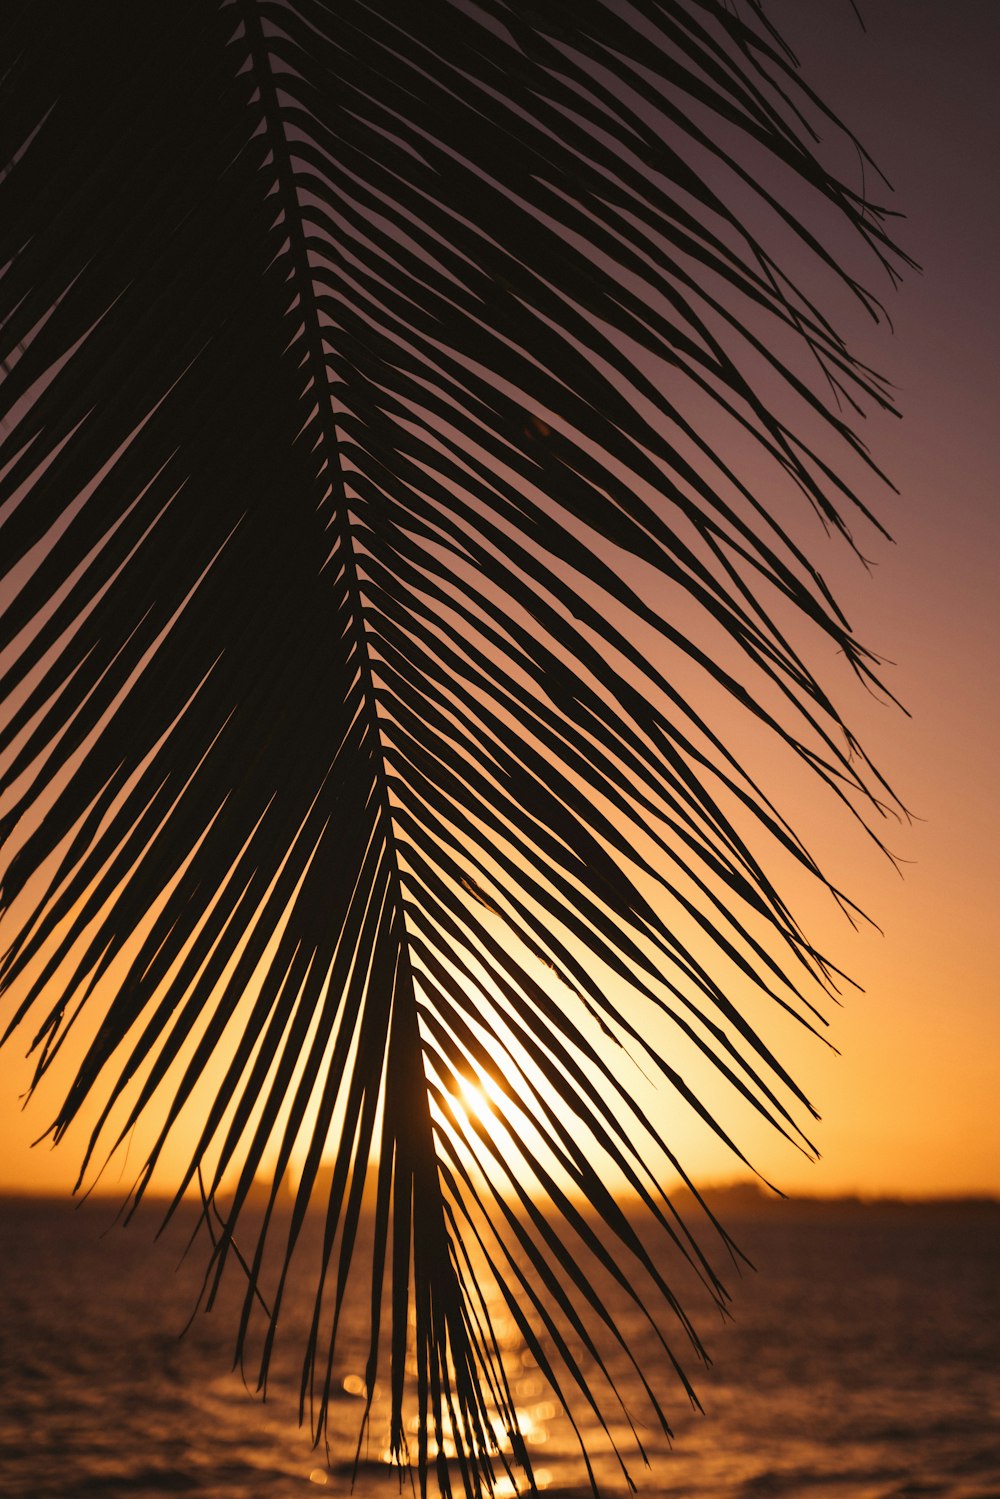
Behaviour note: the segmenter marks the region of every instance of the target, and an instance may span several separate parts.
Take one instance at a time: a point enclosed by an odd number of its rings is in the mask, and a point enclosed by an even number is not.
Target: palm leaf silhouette
[[[708,0],[366,3],[361,0],[172,0],[169,5],[8,3],[3,13],[2,350],[3,783],[8,1034],[27,1025],[39,1082],[74,1045],[74,1078],[50,1127],[55,1141],[97,1100],[80,1177],[148,1117],[156,1123],[133,1193],[138,1202],[178,1121],[212,1084],[178,1196],[200,1182],[208,1222],[218,1213],[211,1277],[238,1252],[248,1275],[241,1343],[262,1284],[265,1240],[284,1235],[266,1307],[262,1381],[308,1204],[325,1213],[323,1250],[302,1379],[317,1441],[325,1431],[335,1341],[369,1177],[375,1180],[368,1391],[388,1359],[393,1450],[403,1456],[407,1355],[414,1359],[418,1470],[449,1492],[446,1427],[470,1494],[516,1458],[531,1472],[479,1277],[488,1276],[566,1410],[615,1404],[600,1274],[616,1275],[647,1317],[667,1312],[683,1342],[700,1347],[663,1274],[659,1240],[674,1242],[721,1300],[725,1293],[649,1168],[672,1148],[632,1097],[626,1056],[670,1086],[725,1141],[715,1098],[732,1092],[804,1148],[808,1102],[733,994],[763,995],[811,1024],[836,972],[802,934],[765,866],[768,845],[822,881],[810,854],[742,762],[736,714],[802,761],[860,817],[890,796],[793,640],[796,618],[871,684],[876,670],[769,496],[780,481],[847,540],[873,466],[844,414],[889,398],[803,289],[814,271],[877,317],[880,307],[826,244],[853,243],[892,274],[897,259],[881,212],[820,164],[816,131],[841,129],[802,83],[759,6]],[[652,1014],[710,1067],[720,1086],[702,1099],[649,1029]],[[240,1211],[265,1163],[275,1182],[257,1245],[234,1249]],[[486,1084],[509,1134],[460,1109],[463,1080]],[[607,1166],[629,1185],[647,1226],[640,1232],[606,1186]],[[797,286],[755,225],[762,223],[810,273]],[[295,1179],[291,1213],[273,1213],[282,1182]]]

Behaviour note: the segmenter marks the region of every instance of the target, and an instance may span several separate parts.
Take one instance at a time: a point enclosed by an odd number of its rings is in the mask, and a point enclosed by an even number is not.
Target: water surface
[[[733,1285],[736,1319],[726,1326],[705,1314],[698,1323],[714,1362],[710,1373],[689,1366],[707,1415],[690,1415],[681,1392],[664,1372],[662,1391],[677,1436],[672,1448],[649,1422],[641,1429],[651,1460],[650,1470],[624,1448],[641,1494],[713,1499],[888,1499],[892,1496],[942,1495],[955,1499],[1000,1499],[1000,1209],[811,1209],[726,1222],[759,1269]],[[197,1298],[203,1255],[177,1266],[181,1236],[151,1244],[152,1219],[101,1235],[111,1216],[107,1205],[0,1200],[0,1284],[5,1309],[0,1340],[0,1492],[12,1499],[89,1499],[187,1494],[203,1499],[267,1499],[350,1490],[360,1413],[365,1329],[360,1321],[345,1328],[345,1363],[337,1378],[330,1468],[296,1424],[298,1348],[280,1346],[267,1404],[259,1403],[230,1369],[235,1293],[178,1338]],[[572,1433],[513,1334],[508,1349],[514,1392],[529,1435],[540,1482],[552,1495],[584,1493],[586,1475]],[[398,1478],[383,1460],[385,1405],[379,1398],[354,1490],[359,1499],[398,1493]],[[596,1466],[603,1490],[615,1496],[629,1492],[620,1469],[605,1449]],[[640,1419],[643,1402],[633,1380],[625,1399]],[[307,1301],[292,1298],[288,1326],[303,1316]]]

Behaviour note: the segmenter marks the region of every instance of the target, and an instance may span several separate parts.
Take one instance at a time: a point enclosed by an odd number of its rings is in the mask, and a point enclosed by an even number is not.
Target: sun
[[[441,1088],[440,1101],[431,1108],[450,1141],[452,1149],[457,1149],[466,1166],[474,1166],[479,1174],[488,1169],[487,1162],[491,1155],[509,1156],[515,1147],[510,1135],[510,1101],[501,1086],[490,1077],[471,1069],[463,1072],[452,1071]]]
[[[479,1119],[483,1124],[494,1126],[498,1121],[497,1106],[502,1106],[504,1099],[502,1091],[490,1078],[474,1079],[462,1075],[458,1080],[459,1096],[457,1102],[467,1116],[472,1115]]]

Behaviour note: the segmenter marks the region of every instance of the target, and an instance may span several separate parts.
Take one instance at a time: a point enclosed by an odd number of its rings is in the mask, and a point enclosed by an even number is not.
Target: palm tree
[[[415,1360],[419,1472],[450,1488],[441,1432],[450,1423],[469,1495],[517,1459],[532,1477],[478,1275],[489,1275],[561,1403],[595,1405],[606,1312],[598,1275],[609,1274],[699,1348],[662,1268],[662,1243],[687,1256],[720,1300],[724,1290],[660,1185],[673,1146],[633,1095],[629,1059],[652,1071],[727,1142],[715,1095],[734,1094],[804,1148],[808,1101],[748,1015],[760,996],[811,1024],[839,975],[802,932],[768,872],[769,856],[824,877],[742,752],[744,731],[800,761],[858,817],[880,817],[892,798],[795,641],[798,629],[873,686],[876,670],[799,543],[789,493],[848,544],[875,467],[847,417],[889,398],[811,297],[881,309],[847,264],[857,251],[893,276],[900,258],[862,184],[855,190],[821,162],[820,135],[856,145],[803,83],[758,0],[533,1],[171,0],[170,5],[9,0],[3,9],[2,349],[3,789],[6,1033],[28,1034],[38,1081],[71,1055],[73,1079],[48,1131],[55,1141],[92,1108],[80,1179],[146,1118],[154,1128],[131,1198],[141,1200],[179,1118],[202,1111],[176,1200],[200,1183],[214,1279],[238,1253],[247,1273],[246,1314],[266,1299],[262,1380],[308,1205],[324,1213],[323,1252],[303,1373],[318,1441],[325,1428],[335,1338],[368,1181],[375,1181],[368,1390],[388,1357],[393,1451],[403,1455],[407,1352]],[[265,1165],[274,1180],[255,1247],[235,1249],[240,1212]],[[710,1069],[719,1086],[700,1097],[674,1058],[685,1051]],[[262,1296],[264,1244],[282,1234],[276,1283]],[[460,1104],[474,1083],[488,1089],[495,1123]],[[607,1185],[610,1170],[633,1194],[629,1215]],[[510,1434],[508,1455],[493,1452],[494,1419]]]

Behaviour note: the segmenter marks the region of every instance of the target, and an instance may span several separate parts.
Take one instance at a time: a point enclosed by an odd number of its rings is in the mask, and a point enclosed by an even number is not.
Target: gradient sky
[[[875,348],[878,364],[894,380],[904,420],[872,422],[870,444],[900,490],[881,510],[898,545],[879,548],[870,585],[855,580],[852,616],[861,636],[896,663],[890,682],[913,716],[907,724],[888,713],[872,712],[867,737],[907,805],[921,820],[891,841],[906,864],[900,881],[872,865],[853,886],[886,935],[837,945],[868,994],[852,1000],[835,1025],[841,1060],[819,1059],[813,1092],[825,1120],[818,1136],[825,1160],[813,1170],[782,1172],[782,1183],[797,1189],[926,1192],[1000,1191],[1000,986],[997,979],[997,895],[1000,639],[996,573],[1000,544],[997,372],[1000,367],[1000,299],[997,282],[1000,202],[989,180],[999,144],[1000,8],[986,0],[868,0],[862,7],[868,34],[861,34],[848,1],[783,0],[771,8],[776,22],[798,52],[806,75],[862,139],[896,189],[896,206],[906,211],[899,237],[923,268],[890,304],[896,336]]]
[[[894,381],[905,420],[871,419],[864,436],[901,493],[882,497],[880,513],[898,544],[866,544],[872,575],[843,563],[827,571],[860,638],[897,664],[887,678],[913,719],[863,700],[851,710],[852,724],[918,820],[887,835],[905,876],[824,822],[817,845],[835,878],[885,930],[855,934],[812,895],[797,904],[813,936],[867,991],[848,997],[831,1035],[842,1056],[795,1036],[781,1053],[824,1117],[814,1134],[824,1159],[813,1166],[749,1124],[740,1136],[760,1170],[788,1191],[922,1194],[1000,1192],[1000,1028],[995,971],[995,865],[1000,829],[993,779],[1000,749],[996,695],[1000,680],[995,571],[1000,548],[996,390],[1000,343],[996,280],[1000,209],[990,177],[1000,137],[995,81],[1000,71],[1000,5],[977,0],[866,0],[863,34],[847,0],[772,0],[770,14],[800,55],[806,78],[858,134],[897,189],[895,205],[907,214],[899,239],[925,269],[889,301],[896,337],[875,333],[861,352]],[[65,1191],[71,1185],[82,1141],[29,1151],[29,1141],[49,1123],[44,1096],[22,1115],[14,1102],[30,1075],[14,1043],[0,1057],[0,1188]],[[683,1126],[677,1150],[695,1178],[715,1182],[735,1174],[722,1149]]]

